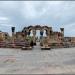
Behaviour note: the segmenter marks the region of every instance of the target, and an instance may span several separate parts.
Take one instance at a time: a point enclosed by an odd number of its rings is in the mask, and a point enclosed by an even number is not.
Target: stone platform
[[[48,47],[41,47],[41,50],[50,50],[52,48]]]
[[[25,50],[32,50],[32,47],[23,47],[20,49]]]

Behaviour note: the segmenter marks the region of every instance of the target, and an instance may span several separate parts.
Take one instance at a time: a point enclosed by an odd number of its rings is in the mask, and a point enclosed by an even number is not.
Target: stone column
[[[36,43],[36,31],[37,30],[33,29],[33,41],[35,45]]]
[[[51,38],[52,31],[52,27],[49,27],[49,35]]]
[[[43,29],[40,30],[41,40],[43,37]]]
[[[24,33],[25,36],[24,39],[25,40],[27,36],[27,30],[25,30]]]
[[[14,36],[15,32],[14,34],[15,30],[15,27],[13,27],[11,28],[12,32],[12,38],[13,48],[15,46],[14,41],[15,36],[14,38]]]
[[[50,33],[48,29],[47,28],[46,33],[48,39],[50,35],[49,36]]]
[[[25,33],[26,35],[27,38],[30,34],[30,33],[28,28]]]
[[[64,43],[64,28],[60,28],[62,36],[62,40]]]
[[[43,29],[40,29],[40,42],[42,46],[43,44]]]
[[[27,35],[29,36],[30,35],[30,31],[28,29]]]
[[[50,29],[48,29],[48,37],[50,37]]]
[[[61,32],[64,38],[64,28],[60,28]]]
[[[15,28],[15,27],[10,28],[12,29],[12,38],[14,36]]]
[[[51,42],[50,41],[50,31],[51,30],[47,29],[47,43]]]

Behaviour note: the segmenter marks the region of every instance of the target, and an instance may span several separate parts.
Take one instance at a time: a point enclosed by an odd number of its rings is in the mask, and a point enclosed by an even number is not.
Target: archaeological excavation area
[[[52,27],[38,25],[32,26],[33,25],[26,27],[25,27],[19,32],[15,32],[15,29],[17,28],[13,27],[11,28],[12,34],[12,36],[11,36],[6,32],[4,32],[0,31],[0,47],[3,48],[21,48],[23,50],[34,50],[32,49],[36,46],[39,46],[41,50],[49,50],[55,48],[62,48],[66,47],[64,48],[71,47],[75,47],[75,37],[64,37],[64,31],[65,29],[64,28],[60,28],[60,32],[56,31],[57,32],[53,31]],[[41,36],[36,36],[38,29],[39,31],[39,35]],[[45,33],[45,37],[44,35]]]
[[[15,32],[16,28],[14,27],[11,28],[12,34],[12,36],[9,36],[9,34],[5,32],[0,32],[0,74],[75,74],[75,37],[64,37],[64,30],[65,30],[64,28],[60,28],[60,32],[54,32],[52,28],[52,27],[36,25],[37,26],[31,26],[25,27],[19,32]],[[40,35],[39,37],[37,33],[38,31],[39,29],[39,35]]]

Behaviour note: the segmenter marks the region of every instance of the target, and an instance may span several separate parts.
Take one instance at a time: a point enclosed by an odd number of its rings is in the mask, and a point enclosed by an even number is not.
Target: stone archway
[[[33,26],[30,26],[26,27],[21,31],[24,32],[28,37],[31,33],[31,29],[33,33],[33,42],[36,43],[36,31],[39,30],[40,32],[40,39],[42,39],[43,38],[44,30],[46,31],[46,34],[48,38],[50,36],[50,32],[51,28],[47,26],[44,26],[37,25]]]

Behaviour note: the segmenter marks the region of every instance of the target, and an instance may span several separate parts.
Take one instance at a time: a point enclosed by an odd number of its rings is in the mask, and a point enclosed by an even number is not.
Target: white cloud
[[[3,20],[4,21],[9,19],[6,17],[0,17],[0,21],[2,21]]]
[[[10,23],[10,19],[7,17],[0,16],[0,28],[1,26],[3,27],[7,27],[14,26],[8,23]]]
[[[7,27],[11,27],[15,25],[7,24],[0,24],[0,26]]]
[[[49,9],[47,4],[49,4],[41,1],[40,2],[38,1],[30,1],[28,2],[24,2],[24,5],[22,10],[22,14],[23,14],[25,18],[30,19],[35,19],[40,17],[45,14],[45,12]]]
[[[48,13],[51,17],[51,15],[54,16],[56,14],[52,14],[58,11],[60,6],[62,3],[61,1],[46,1],[48,2],[44,1],[33,1],[31,2],[26,2],[25,1],[23,10],[25,17],[30,19],[30,18],[34,19],[33,18],[37,19],[35,18],[41,17],[45,15],[47,16]],[[24,11],[25,11],[25,12],[24,13]]]

